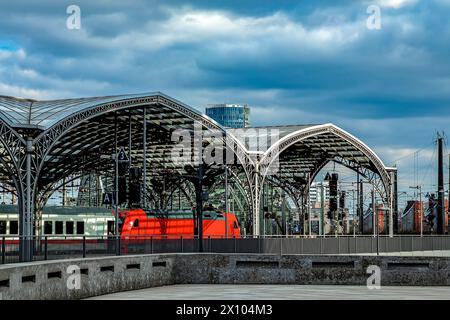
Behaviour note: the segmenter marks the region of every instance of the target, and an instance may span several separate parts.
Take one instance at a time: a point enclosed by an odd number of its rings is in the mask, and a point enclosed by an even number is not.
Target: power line
[[[391,161],[390,163],[392,166],[396,165],[396,161],[397,163],[398,161],[409,157],[426,149],[431,145],[435,143],[435,140],[433,140],[433,141],[419,149],[418,149],[411,153],[396,159]]]

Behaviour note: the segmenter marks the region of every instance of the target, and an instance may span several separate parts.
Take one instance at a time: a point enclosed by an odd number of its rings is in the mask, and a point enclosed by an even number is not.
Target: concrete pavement
[[[392,286],[369,290],[366,286],[318,285],[173,285],[118,293],[90,298],[93,299],[136,300],[244,300],[248,299],[261,300],[330,300],[334,299],[343,300],[361,300],[365,299],[374,300],[401,300],[405,299],[420,300],[437,300],[439,299],[450,300],[450,287],[396,287]]]

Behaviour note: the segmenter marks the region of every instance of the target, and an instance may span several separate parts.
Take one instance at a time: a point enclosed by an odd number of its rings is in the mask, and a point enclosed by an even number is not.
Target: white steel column
[[[389,237],[392,238],[394,234],[394,230],[393,211],[393,204],[394,194],[393,190],[394,172],[392,172],[394,171],[390,172],[390,183],[389,208]]]
[[[253,235],[256,236],[260,235],[260,218],[260,196],[259,175],[259,164],[257,164],[255,169],[254,176],[254,180],[253,195],[254,199],[253,214]]]

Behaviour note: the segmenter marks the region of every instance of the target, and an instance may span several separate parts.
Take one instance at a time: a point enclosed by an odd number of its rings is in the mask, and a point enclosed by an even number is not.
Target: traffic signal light
[[[138,167],[132,167],[129,169],[130,175],[130,180],[133,181],[140,180],[142,176],[142,168]]]
[[[337,173],[333,173],[332,175],[331,173],[331,178],[329,181],[329,192],[330,196],[329,205],[331,211],[336,211],[338,207],[337,204],[337,200],[338,194],[337,189],[338,175]]]
[[[328,182],[329,180],[329,208],[328,217],[331,221],[335,218],[335,214],[338,209],[338,192],[337,188],[338,178],[338,174],[336,173],[332,173],[329,177]]]
[[[341,208],[341,209],[345,208],[345,199],[346,193],[345,191],[341,191],[339,197],[339,208]]]
[[[124,176],[119,176],[118,179],[118,193],[119,205],[126,202],[127,200],[127,184],[126,177]]]

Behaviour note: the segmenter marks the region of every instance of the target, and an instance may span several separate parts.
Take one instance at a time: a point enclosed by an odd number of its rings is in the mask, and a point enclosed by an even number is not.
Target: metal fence
[[[379,237],[369,236],[283,236],[251,236],[227,239],[216,237],[205,238],[202,242],[203,252],[221,253],[282,254],[354,254],[444,250],[450,250],[450,236],[424,235],[425,236],[405,235],[391,237],[379,235]],[[136,236],[125,238],[119,238],[114,236],[104,237],[36,237],[31,239],[33,250],[33,261],[45,260],[135,254],[174,253],[191,253],[200,251],[200,242],[198,238],[182,236],[176,237],[172,235],[167,237],[157,236]],[[0,237],[1,264],[20,262],[19,255],[19,237],[5,237]]]

